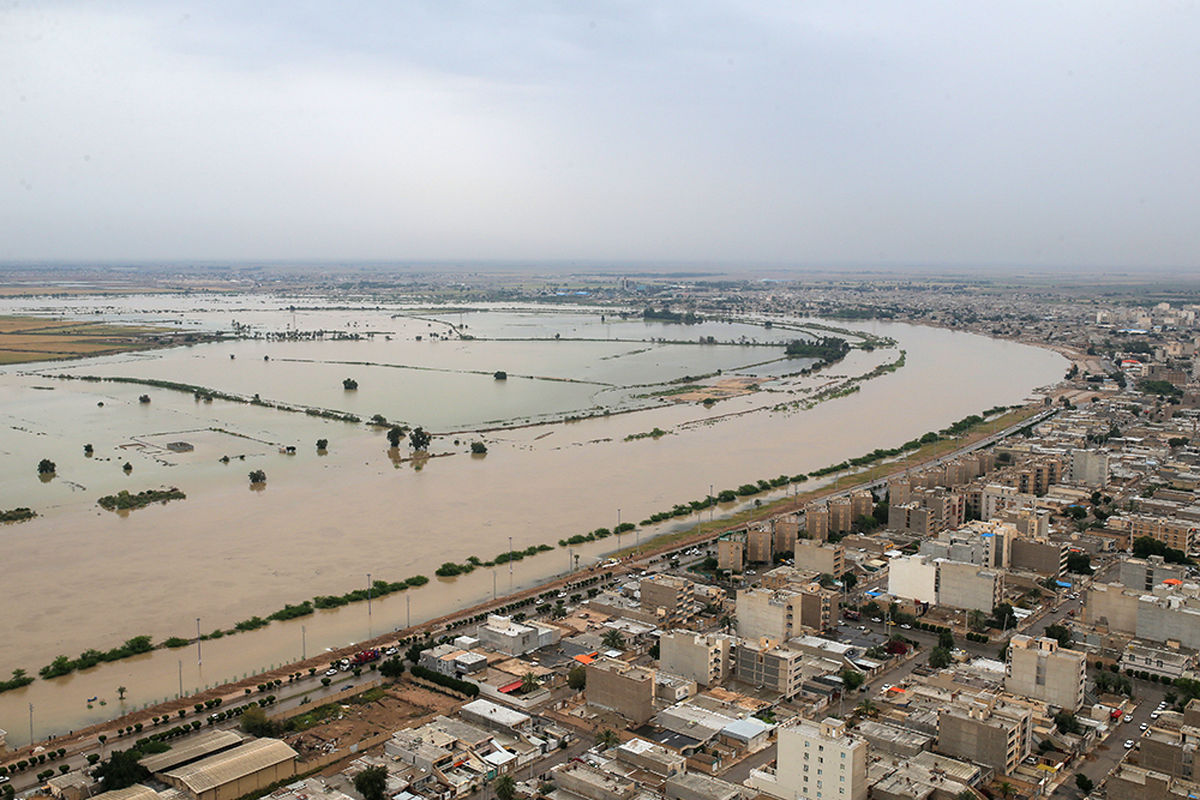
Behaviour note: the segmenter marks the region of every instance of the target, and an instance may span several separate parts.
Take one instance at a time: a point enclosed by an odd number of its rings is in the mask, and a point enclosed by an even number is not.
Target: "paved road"
[[[1163,698],[1166,688],[1146,681],[1134,681],[1134,692],[1138,704],[1129,717],[1130,721],[1114,725],[1105,739],[1100,741],[1084,761],[1073,764],[1073,773],[1084,773],[1098,786],[1103,778],[1124,758],[1128,751],[1123,746],[1124,741],[1130,739],[1137,741],[1141,734],[1140,725],[1149,723],[1151,714]],[[1071,777],[1053,793],[1053,797],[1068,798],[1078,798],[1082,796]]]

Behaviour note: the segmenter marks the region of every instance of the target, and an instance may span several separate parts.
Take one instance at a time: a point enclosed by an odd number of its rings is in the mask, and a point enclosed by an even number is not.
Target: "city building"
[[[728,533],[720,537],[717,542],[717,549],[718,569],[741,573],[745,567],[746,557],[747,536],[745,531]]]
[[[803,671],[805,656],[802,652],[780,646],[779,640],[763,638],[755,640],[742,640],[733,651],[731,658],[733,665],[733,678],[744,683],[777,692],[788,699],[800,692],[804,677]]]
[[[1046,577],[1057,578],[1066,572],[1067,560],[1071,548],[1064,542],[1039,541],[1023,537],[1012,540],[1010,566],[1012,570],[1033,572]]]
[[[746,786],[781,800],[865,800],[868,792],[867,767],[869,746],[865,740],[849,730],[844,720],[827,718],[819,723],[803,720],[778,728],[776,767],[772,770],[767,768],[751,770]]]
[[[805,530],[808,538],[817,541],[827,541],[830,530],[830,514],[828,506],[822,503],[811,503],[805,506],[804,514],[805,518]]]
[[[986,766],[1004,775],[1012,773],[1031,750],[1032,738],[1032,713],[1029,709],[1006,703],[994,697],[987,700],[974,697],[938,710],[936,751],[946,755]]]
[[[614,659],[601,657],[586,665],[586,693],[587,703],[592,706],[613,711],[637,725],[644,724],[654,714],[655,672]]]
[[[989,612],[999,604],[1003,597],[1004,578],[1003,572],[979,567],[973,564],[944,560],[937,560],[937,583],[936,592],[938,605],[966,609],[976,609]]]
[[[1168,580],[1181,582],[1188,577],[1187,567],[1180,564],[1167,564],[1162,556],[1152,555],[1145,559],[1129,557],[1122,560],[1119,565],[1119,582],[1127,588],[1141,590],[1150,590]]]
[[[515,622],[510,616],[490,614],[484,624],[479,627],[477,637],[487,649],[511,655],[524,655],[545,646],[557,643],[561,635],[557,628],[533,622],[524,624]]]
[[[661,628],[681,627],[694,617],[695,595],[695,586],[693,582],[685,578],[669,575],[654,575],[642,579],[639,584],[640,602],[642,609],[651,614]]]
[[[1006,666],[1005,689],[1011,693],[1043,701],[1071,712],[1077,711],[1083,705],[1086,686],[1086,658],[1084,653],[1061,647],[1056,639],[1045,637],[1037,638],[1017,633],[1010,639]]]
[[[895,597],[918,601],[922,603],[935,604],[937,600],[937,565],[931,557],[926,555],[913,554],[906,556],[900,556],[890,559],[888,569],[888,594]]]
[[[748,529],[746,536],[746,560],[752,563],[772,563],[774,556],[774,536],[772,531],[768,526]]]
[[[829,517],[829,530],[833,533],[845,533],[851,531],[854,519],[853,512],[853,506],[851,498],[847,496],[837,496],[828,501]]]
[[[828,544],[823,542],[805,539],[800,539],[795,542],[794,551],[794,564],[797,569],[811,570],[820,573],[825,573],[839,578],[846,570],[845,561],[845,548],[839,544]]]
[[[163,780],[193,800],[236,800],[250,793],[296,775],[297,753],[285,743],[276,739],[264,738],[251,740],[235,747],[161,774]]]
[[[660,657],[660,666],[663,671],[690,679],[705,687],[719,685],[728,677],[732,636],[716,633],[702,634],[684,630],[674,630],[662,633],[659,639]]]
[[[1094,450],[1074,449],[1071,454],[1070,473],[1069,479],[1071,483],[1086,486],[1090,488],[1101,489],[1107,488],[1109,476],[1109,458],[1106,453]]]

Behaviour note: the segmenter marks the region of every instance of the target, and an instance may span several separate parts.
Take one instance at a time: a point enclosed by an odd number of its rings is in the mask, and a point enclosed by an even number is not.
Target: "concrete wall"
[[[966,609],[977,609],[989,613],[997,604],[1002,588],[1002,577],[1000,573],[982,569],[972,564],[966,564],[950,561],[941,561],[937,563],[938,575],[937,603],[942,606]]]
[[[918,556],[906,556],[891,559],[889,563],[888,593],[894,596],[929,603],[936,603],[936,566],[931,559]]]

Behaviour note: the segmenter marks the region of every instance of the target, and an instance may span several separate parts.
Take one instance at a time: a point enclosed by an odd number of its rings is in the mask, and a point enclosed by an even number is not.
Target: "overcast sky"
[[[426,2],[286,2],[8,2],[0,12],[0,260],[306,259],[555,259],[670,260],[728,264],[1196,267],[1200,252],[1200,11],[1194,3],[897,2]]]

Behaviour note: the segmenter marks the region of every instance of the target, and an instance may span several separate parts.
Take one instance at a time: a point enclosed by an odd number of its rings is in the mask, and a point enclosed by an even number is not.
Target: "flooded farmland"
[[[429,575],[429,585],[373,601],[371,613],[360,603],[202,643],[202,660],[192,648],[160,650],[0,694],[0,723],[15,744],[27,739],[26,707],[36,705],[35,735],[63,732],[113,715],[117,686],[127,686],[127,709],[215,683],[438,615],[567,570],[572,556],[557,540],[649,514],[758,478],[809,471],[881,447],[891,447],[994,405],[1015,403],[1062,376],[1066,361],[1050,351],[944,330],[876,321],[846,326],[897,344],[852,352],[842,361],[808,376],[796,374],[812,360],[782,360],[782,342],[823,333],[743,323],[665,324],[584,311],[320,308],[311,300],[253,296],[190,299],[165,297],[77,298],[53,310],[86,318],[203,331],[238,329],[253,338],[66,362],[16,365],[0,369],[0,508],[29,506],[39,518],[1,527],[6,612],[0,618],[0,675],[21,667],[32,673],[58,655],[114,647],[133,635],[148,634],[155,641],[219,629],[319,595],[343,593],[375,581]],[[318,412],[383,418],[434,432],[431,458],[414,462],[404,446],[390,453],[385,428],[319,416]],[[486,561],[509,547],[549,544],[554,550],[523,561],[448,579],[432,577],[438,564],[475,555]],[[187,499],[116,514],[96,505],[102,495],[178,486]],[[744,376],[753,386],[714,403],[676,402],[675,388],[714,385]],[[820,392],[895,361],[903,349],[904,367],[855,384],[857,391],[817,403]],[[612,538],[575,548],[586,565],[617,546]],[[155,381],[197,387],[259,403],[207,398]],[[0,313],[49,313],[28,301],[3,300]],[[52,480],[36,474],[40,458],[56,464]],[[266,485],[252,488],[247,473],[262,469]],[[470,455],[471,441],[485,442],[486,456]],[[626,440],[658,427],[666,436]],[[91,697],[106,699],[107,707],[86,707]]]

